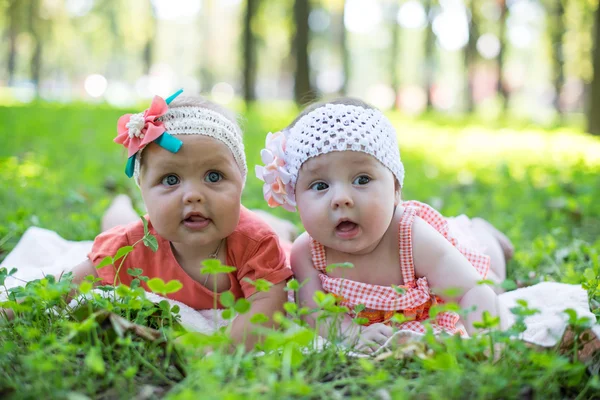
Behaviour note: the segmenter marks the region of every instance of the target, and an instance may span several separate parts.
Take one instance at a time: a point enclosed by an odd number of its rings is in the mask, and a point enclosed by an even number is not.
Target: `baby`
[[[467,220],[461,230],[471,235],[469,242],[481,242],[479,247],[495,249],[493,263],[490,256],[463,245],[458,239],[445,218],[428,205],[414,201],[402,202],[401,193],[405,170],[400,158],[395,129],[382,113],[359,100],[343,99],[309,107],[288,127],[281,132],[268,135],[262,157],[265,167],[257,167],[257,176],[265,181],[264,194],[269,205],[293,210],[297,207],[306,232],[293,243],[291,265],[297,279],[304,283],[298,294],[299,303],[310,308],[317,307],[313,297],[317,291],[332,293],[351,311],[342,322],[342,332],[348,342],[366,350],[378,348],[393,334],[392,317],[400,312],[408,319],[397,328],[423,333],[430,306],[447,301],[456,301],[464,309],[476,308],[464,318],[465,333],[456,313],[447,311],[438,314],[432,324],[434,331],[465,335],[475,331],[473,323],[481,320],[484,311],[497,316],[497,298],[491,287],[477,283],[487,276],[491,265],[497,275],[504,277],[505,263],[498,238],[504,238],[510,253],[510,242],[491,226],[483,221],[476,223]],[[328,270],[327,265],[351,263],[354,267]],[[367,324],[361,327],[352,323],[352,317],[366,318]],[[320,333],[327,337],[328,324],[321,324]],[[359,304],[365,307],[361,312],[353,312]],[[308,320],[314,326],[316,317],[312,316]]]
[[[87,259],[73,269],[73,283],[78,284],[87,276],[99,277],[103,285],[130,284],[134,278],[126,271],[139,267],[148,278],[160,278],[165,281],[178,280],[184,285],[182,289],[167,296],[198,310],[213,308],[221,293],[229,290],[238,298],[246,298],[251,304],[250,311],[235,318],[232,323],[231,334],[233,340],[250,348],[260,337],[253,332],[250,320],[254,314],[261,313],[270,318],[277,311],[282,311],[287,295],[283,289],[286,281],[292,274],[276,234],[263,220],[240,204],[247,171],[241,131],[234,118],[226,110],[198,96],[184,97],[179,92],[165,100],[157,95],[148,109],[141,113],[123,115],[118,122],[118,135],[114,141],[128,149],[127,175],[134,178],[140,189],[147,212],[145,219],[150,233],[156,237],[158,245],[157,251],[140,243],[145,233],[144,224],[140,218],[123,226],[105,219],[104,224],[116,225],[97,236]],[[202,262],[208,258],[236,268],[235,272],[214,275],[202,273]],[[107,257],[112,257],[124,246],[134,246],[132,251],[113,265],[98,266]],[[251,281],[266,280],[272,285],[268,292],[257,292]],[[148,290],[146,283],[142,281],[141,286]],[[274,322],[270,321],[265,326],[272,326]]]

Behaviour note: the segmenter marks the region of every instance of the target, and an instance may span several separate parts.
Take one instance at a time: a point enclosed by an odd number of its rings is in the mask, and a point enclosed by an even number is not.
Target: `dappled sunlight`
[[[468,126],[463,129],[431,125],[427,123],[404,120],[392,117],[397,130],[402,154],[417,153],[427,162],[449,173],[458,173],[465,170],[469,170],[476,175],[503,165],[509,166],[514,179],[524,178],[524,169],[538,167],[554,169],[558,168],[567,173],[569,169],[577,168],[592,171],[600,170],[600,139],[567,129],[551,132],[538,129],[527,129],[523,130],[505,129],[496,130],[481,126]]]
[[[2,181],[6,183],[15,183],[21,186],[25,186],[29,180],[37,179],[48,168],[44,168],[32,154],[30,154],[22,160],[20,160],[16,157],[11,157],[4,159],[0,159],[0,176],[2,177]]]
[[[192,0],[153,0],[152,2],[155,8],[157,18],[167,20],[171,20],[190,19],[196,16],[201,11],[202,5],[202,1]]]
[[[348,0],[345,6],[344,23],[347,30],[356,33],[367,33],[373,30],[381,21],[383,17],[381,7],[379,3],[356,0]]]
[[[84,87],[87,93],[92,97],[99,97],[103,95],[107,89],[108,83],[107,79],[103,76],[99,74],[92,74],[87,77],[84,83]]]

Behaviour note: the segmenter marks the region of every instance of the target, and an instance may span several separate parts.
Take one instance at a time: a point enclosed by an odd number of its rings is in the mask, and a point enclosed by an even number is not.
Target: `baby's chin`
[[[355,240],[344,240],[337,237],[328,240],[324,240],[323,242],[316,240],[320,243],[325,247],[332,250],[339,252],[351,254],[355,252],[357,249],[362,249],[363,246]]]
[[[377,245],[382,238],[376,241],[368,240],[364,237],[356,238],[352,240],[342,240],[338,238],[332,240],[327,244],[321,242],[325,247],[341,253],[345,253],[351,255],[366,255],[371,253],[377,246]]]

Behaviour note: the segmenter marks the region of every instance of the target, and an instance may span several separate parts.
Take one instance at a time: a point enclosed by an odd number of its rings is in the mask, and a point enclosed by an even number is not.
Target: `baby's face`
[[[158,234],[170,241],[177,252],[193,249],[200,251],[205,245],[207,250],[214,251],[220,240],[230,235],[235,229],[239,221],[240,202],[243,184],[241,173],[228,147],[220,141],[203,135],[180,135],[176,137],[184,143],[178,153],[171,153],[152,142],[143,152],[140,185],[144,201],[151,221]]]
[[[296,200],[302,222],[309,235],[325,246],[346,253],[367,253],[377,245],[389,227],[392,220],[394,208],[399,203],[399,193],[393,174],[375,158],[367,154],[353,151],[341,151],[324,154],[307,160],[301,167],[296,185]]]

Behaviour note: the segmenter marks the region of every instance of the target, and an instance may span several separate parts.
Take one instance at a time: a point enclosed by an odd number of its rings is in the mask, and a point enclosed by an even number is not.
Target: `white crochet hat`
[[[310,158],[336,151],[357,151],[372,155],[392,172],[402,188],[404,177],[404,167],[401,161],[395,130],[389,121],[380,111],[359,106],[342,104],[326,104],[308,113],[287,130],[267,135],[266,148],[260,153],[265,166],[256,166],[256,175],[265,182],[263,193],[270,206],[274,207],[280,205],[291,211],[295,210],[295,186],[301,166]]]
[[[198,106],[176,106],[168,108],[170,109],[156,120],[162,122],[167,132],[172,135],[205,135],[216,139],[224,143],[230,150],[241,173],[243,182],[245,182],[247,174],[247,167],[241,130],[238,126],[220,113],[204,107]],[[139,185],[139,179],[142,151],[139,151],[136,156],[133,177]]]

